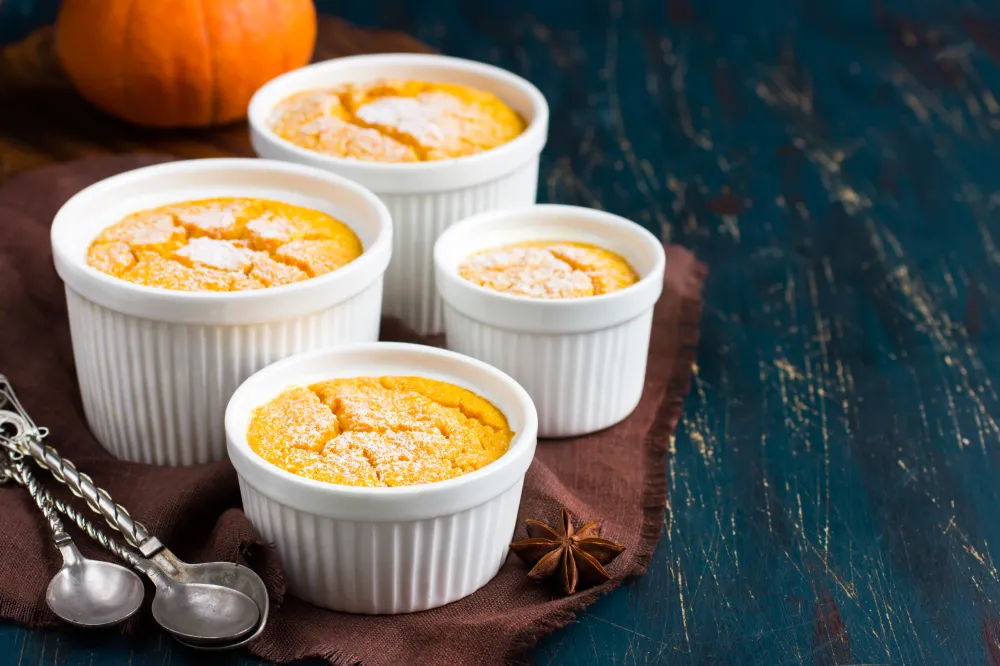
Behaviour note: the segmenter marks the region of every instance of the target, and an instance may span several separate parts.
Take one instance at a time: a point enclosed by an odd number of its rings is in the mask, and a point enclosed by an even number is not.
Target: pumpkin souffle
[[[491,290],[522,296],[551,299],[596,296],[620,290],[638,282],[639,276],[624,258],[608,250],[586,243],[560,241],[532,241],[485,250],[472,255],[459,266],[459,274],[464,279]]]
[[[172,204],[134,213],[105,229],[89,246],[87,261],[90,266],[123,280],[147,286],[186,291],[243,291],[290,284],[336,270],[360,256],[364,250],[360,241],[348,226],[325,213],[275,201],[245,198],[219,198]]]
[[[348,84],[332,89],[300,92],[279,103],[272,114],[270,126],[277,135],[303,148],[338,157],[378,162],[407,162],[430,161],[461,157],[492,149],[513,139],[522,133],[526,126],[524,119],[493,94],[463,85],[417,81],[380,80],[366,84]]]
[[[488,401],[470,391],[448,383],[419,377],[361,377],[332,380],[286,389],[269,402],[253,410],[247,432],[248,446],[267,462],[302,477],[335,484],[377,487],[414,485],[444,480],[480,469],[503,455],[514,437],[503,414]]]

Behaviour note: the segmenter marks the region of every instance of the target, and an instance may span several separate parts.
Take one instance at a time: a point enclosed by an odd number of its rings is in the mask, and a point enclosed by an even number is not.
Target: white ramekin
[[[324,608],[366,614],[391,614],[418,611],[443,605],[473,593],[493,578],[505,560],[515,525],[524,477],[535,453],[538,417],[529,396],[514,380],[482,362],[432,347],[395,343],[375,343],[345,346],[300,354],[262,369],[237,389],[227,408],[225,419],[229,456],[238,473],[245,513],[262,537],[273,543],[282,559],[290,591],[298,598]],[[418,376],[450,382],[476,392],[502,410],[515,434],[507,453],[487,467],[446,481],[406,487],[372,488],[343,486],[305,479],[269,464],[250,449],[245,436],[252,410],[291,385],[304,385],[338,376]]]
[[[253,159],[209,159],[174,162],[138,169],[98,182],[75,195],[59,210],[52,225],[51,238],[55,267],[65,286],[74,355],[85,414],[94,435],[109,452],[121,459],[155,464],[182,465],[213,461],[225,458],[224,410],[231,393],[256,370],[294,353],[340,343],[372,341],[378,338],[383,275],[391,257],[392,227],[388,211],[375,195],[355,183],[321,170],[281,162]],[[291,285],[245,292],[221,293],[171,291],[132,284],[93,269],[86,262],[87,247],[101,230],[132,212],[169,203],[218,196],[244,196],[273,199],[328,212],[350,226],[363,242],[364,255],[339,270]]]
[[[529,392],[538,410],[540,437],[569,437],[593,432],[613,425],[628,416],[638,403],[643,389],[654,305],[661,294],[666,257],[661,241],[637,224],[612,214],[596,210],[560,205],[538,205],[521,208],[483,213],[452,226],[437,241],[434,253],[437,285],[444,302],[447,347],[490,364],[510,375]],[[533,240],[567,240],[595,244],[622,255],[640,275],[640,281],[626,289],[594,297],[566,299],[540,299],[501,293],[474,284],[459,277],[458,267],[470,254],[490,248]]]
[[[536,201],[539,157],[547,138],[549,110],[545,99],[535,86],[510,72],[486,64],[444,56],[417,54],[383,54],[346,57],[314,64],[279,76],[261,88],[252,98],[248,112],[252,145],[259,156],[320,167],[351,179],[373,190],[389,207],[395,226],[394,256],[386,275],[384,313],[398,317],[418,333],[423,335],[443,332],[442,309],[433,281],[432,249],[434,241],[447,226],[476,213],[508,206],[530,205]],[[351,82],[362,82],[380,78],[427,80],[464,84],[494,93],[524,117],[529,124],[524,134],[495,149],[462,158],[421,163],[379,163],[337,158],[310,151],[278,137],[269,129],[268,120],[276,104],[293,93]]]

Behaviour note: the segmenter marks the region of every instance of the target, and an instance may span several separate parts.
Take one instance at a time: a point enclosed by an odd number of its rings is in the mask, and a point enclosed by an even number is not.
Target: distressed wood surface
[[[647,575],[603,599],[524,658],[536,664],[1000,664],[1000,508],[998,504],[1000,331],[1000,7],[994,2],[923,0],[814,2],[806,0],[636,2],[619,0],[477,3],[452,1],[346,0],[318,5],[354,22],[401,30],[442,52],[499,64],[534,80],[552,104],[553,127],[543,160],[540,199],[611,209],[694,249],[711,267],[698,371],[669,464],[671,486],[662,541]],[[145,146],[194,156],[207,144],[222,153],[246,151],[243,129],[164,137],[121,128],[54,91],[44,125],[19,120],[0,103],[0,161],[6,174],[88,149],[131,150]],[[256,663],[238,655],[202,660],[165,639],[34,632],[6,625],[0,631],[1,664],[117,664]],[[0,13],[27,6],[30,0],[6,0]],[[79,123],[80,134],[62,134],[62,122]],[[38,3],[39,17],[51,11],[52,1]]]

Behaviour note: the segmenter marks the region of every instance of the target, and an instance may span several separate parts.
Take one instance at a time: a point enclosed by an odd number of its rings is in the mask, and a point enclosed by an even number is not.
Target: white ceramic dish
[[[601,430],[626,418],[638,404],[643,388],[654,305],[661,294],[666,256],[661,241],[637,224],[603,211],[560,205],[540,205],[480,214],[450,227],[437,241],[434,253],[437,285],[444,302],[447,348],[483,360],[510,375],[526,389],[538,407],[540,437],[569,437]],[[567,240],[595,244],[622,255],[640,275],[640,281],[625,289],[598,296],[568,299],[543,299],[499,293],[460,278],[457,267],[474,252],[505,245],[534,240]]]
[[[294,353],[334,344],[378,339],[383,275],[391,255],[392,226],[387,208],[370,191],[341,177],[310,167],[257,159],[208,159],[167,163],[135,170],[96,183],[73,196],[57,213],[50,232],[55,266],[65,285],[75,361],[86,418],[98,441],[117,458],[147,463],[177,465],[208,462],[225,458],[224,410],[231,393],[255,370]],[[273,199],[328,212],[349,225],[363,242],[364,255],[339,270],[291,285],[246,292],[220,293],[171,291],[132,284],[98,271],[85,263],[88,246],[100,231],[132,212],[169,203],[218,196],[245,196]]]
[[[444,229],[459,220],[479,212],[503,207],[533,204],[536,199],[539,157],[547,138],[549,111],[546,101],[537,88],[524,79],[499,68],[477,62],[443,56],[416,54],[383,54],[345,57],[311,65],[279,76],[261,88],[251,100],[248,112],[252,145],[259,156],[319,167],[352,179],[377,193],[389,208],[395,224],[394,256],[386,275],[384,314],[396,316],[420,334],[440,333],[443,329],[442,309],[433,284],[432,244]],[[275,106],[290,95],[305,90],[333,87],[346,82],[362,82],[380,78],[424,80],[464,84],[494,93],[525,118],[529,125],[522,135],[497,148],[467,157],[422,163],[378,163],[338,158],[307,150],[278,137],[269,128],[268,121]]]
[[[356,613],[389,614],[417,611],[440,606],[471,594],[491,580],[505,560],[515,525],[523,481],[536,447],[537,415],[525,390],[505,374],[476,360],[431,347],[391,343],[376,343],[346,346],[300,354],[269,366],[249,378],[234,394],[227,409],[225,421],[230,458],[239,475],[244,510],[260,535],[274,543],[283,562],[291,593],[320,607]],[[302,385],[337,377],[414,375],[445,381],[470,389],[495,404],[506,416],[515,436],[507,453],[480,470],[441,482],[394,488],[349,487],[305,479],[267,463],[249,448],[246,433],[252,410],[291,385]]]

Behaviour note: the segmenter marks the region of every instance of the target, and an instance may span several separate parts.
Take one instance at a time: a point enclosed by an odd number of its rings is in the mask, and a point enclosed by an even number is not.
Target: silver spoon
[[[244,644],[258,635],[265,621],[268,607],[267,591],[259,577],[251,569],[232,563],[187,564],[178,558],[140,524],[135,522],[124,508],[114,503],[106,492],[94,485],[88,475],[79,473],[70,461],[61,458],[53,449],[28,438],[28,452],[76,495],[84,498],[92,509],[96,508],[111,526],[121,532],[126,541],[138,549],[148,563],[143,571],[158,589],[152,607],[153,616],[161,627],[186,643],[200,645],[224,644],[228,648]]]
[[[253,586],[253,579],[258,580],[266,600],[266,591],[258,576],[248,569],[232,563],[215,563],[203,565],[190,565],[178,559],[141,525],[132,520],[126,509],[114,503],[106,492],[96,486],[88,476],[77,471],[70,461],[62,459],[51,447],[43,446],[37,437],[31,436],[32,429],[21,415],[0,409],[0,421],[19,429],[19,436],[8,438],[51,472],[56,479],[66,484],[74,494],[85,499],[88,505],[105,517],[109,525],[121,532],[127,542],[136,547],[146,559],[140,567],[158,589],[151,608],[154,618],[162,628],[186,643],[197,645],[223,644],[233,648],[245,637],[249,640],[262,623],[263,613],[256,600],[239,589]]]
[[[8,380],[0,374],[0,395],[14,411],[0,410],[0,414],[16,431],[6,439],[49,471],[75,495],[84,499],[90,509],[98,513],[153,565],[145,572],[157,586],[158,594],[153,603],[154,617],[162,627],[184,643],[205,649],[228,649],[242,646],[259,636],[265,625],[270,603],[263,582],[250,568],[225,562],[191,565],[180,560],[140,524],[134,521],[126,509],[114,503],[109,494],[97,486],[88,475],[78,472],[72,462],[63,458],[50,446],[43,445],[41,440],[48,431],[35,426],[19,403]]]
[[[164,576],[158,568],[148,560],[137,555],[122,544],[107,535],[94,525],[92,521],[71,506],[53,497],[43,489],[53,508],[73,522],[83,531],[106,549],[128,563],[134,568],[150,577],[162,595],[154,598],[154,616],[157,616],[157,598],[171,598],[175,593],[176,584]],[[234,641],[207,644],[189,642],[192,636],[196,641],[204,638],[191,632],[181,633],[175,630],[174,634],[182,644],[201,649],[232,649]],[[9,475],[14,480],[31,489],[30,483],[41,487],[26,468],[22,473]],[[206,584],[191,584],[197,585],[215,594],[217,586]],[[174,623],[179,627],[180,623],[197,621],[199,613],[195,613],[192,620],[182,619]],[[224,614],[227,609],[221,609]]]
[[[55,545],[62,555],[64,564],[50,582],[46,591],[46,604],[59,617],[70,624],[91,628],[111,626],[126,620],[138,611],[143,602],[144,590],[141,579],[132,571],[118,564],[90,559],[83,556],[65,530],[54,508],[51,494],[41,486],[22,460],[11,454],[9,467],[5,474],[23,485],[44,515],[53,533]]]

